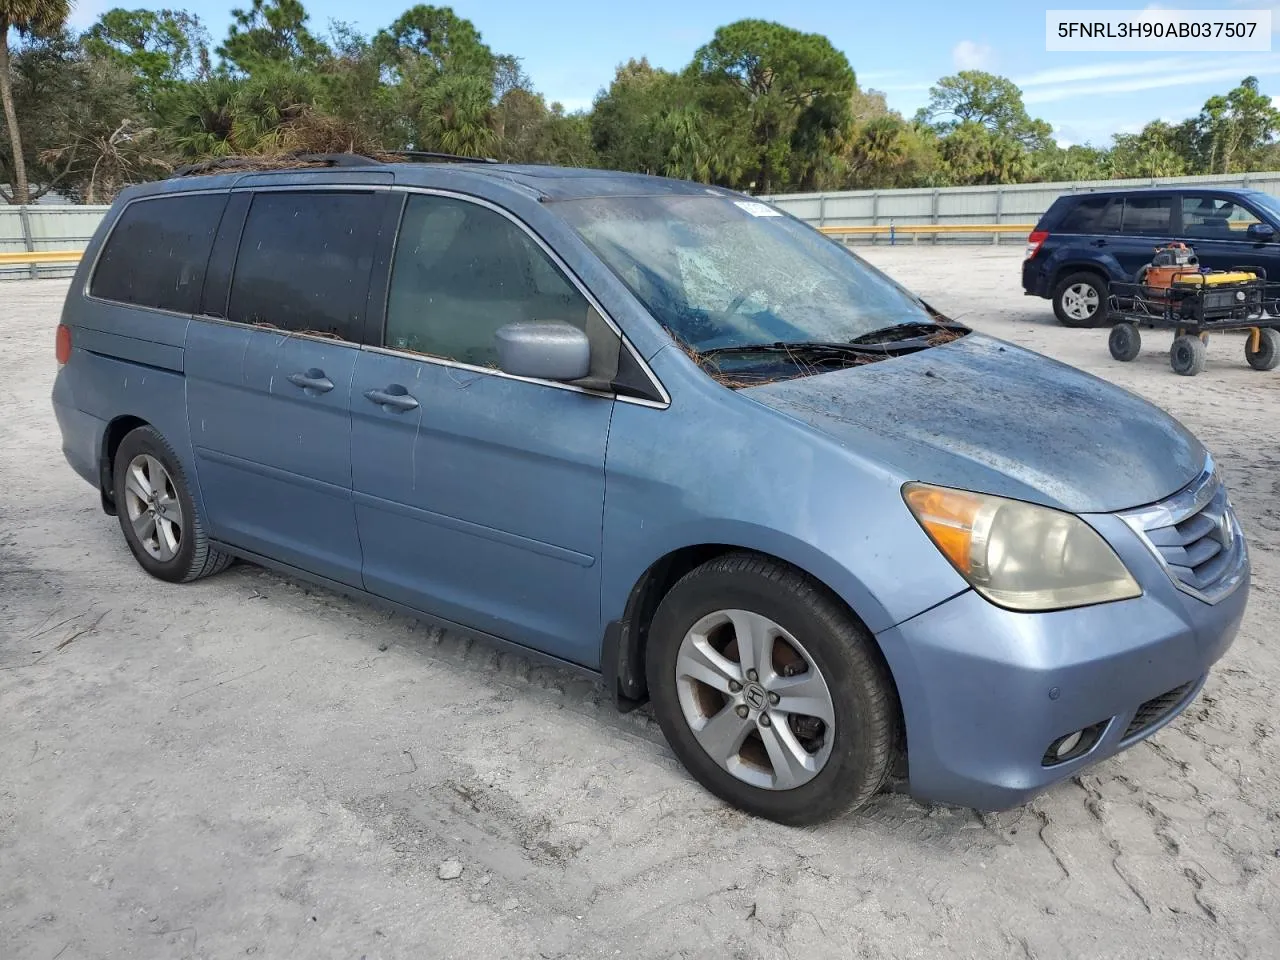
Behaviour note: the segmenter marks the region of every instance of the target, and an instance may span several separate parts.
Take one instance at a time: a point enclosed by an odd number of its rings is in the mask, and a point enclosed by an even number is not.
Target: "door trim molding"
[[[514,547],[585,568],[595,566],[594,557],[557,545],[416,507],[353,490],[350,495],[357,506],[364,506],[505,545]],[[357,514],[357,528],[360,519]]]

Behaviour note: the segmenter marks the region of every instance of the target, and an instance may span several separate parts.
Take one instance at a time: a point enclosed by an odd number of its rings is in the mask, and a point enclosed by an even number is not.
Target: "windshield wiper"
[[[876,329],[853,338],[849,343],[855,345],[884,344],[905,340],[925,338],[943,332],[958,333],[966,332],[966,328],[956,324],[945,324],[940,322],[910,321],[905,323],[895,324]]]
[[[800,341],[796,342],[779,341],[770,343],[732,345],[697,351],[702,357],[709,357],[758,353],[797,354],[811,355],[816,354],[845,355],[874,355],[881,354],[885,351],[873,345],[864,345],[853,342],[823,341]]]

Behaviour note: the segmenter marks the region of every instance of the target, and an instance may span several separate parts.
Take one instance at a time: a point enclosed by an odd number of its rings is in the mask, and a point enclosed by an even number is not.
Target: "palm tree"
[[[0,0],[0,95],[6,120],[14,162],[14,185],[13,202],[20,205],[29,203],[29,189],[16,112],[12,93],[8,35],[11,27],[22,34],[33,32],[49,32],[60,28],[70,13],[73,0]]]
[[[423,93],[419,113],[420,143],[414,144],[418,149],[433,149],[464,156],[482,157],[498,140],[494,124],[495,117],[492,102],[492,85],[483,77],[465,73],[444,76]]]

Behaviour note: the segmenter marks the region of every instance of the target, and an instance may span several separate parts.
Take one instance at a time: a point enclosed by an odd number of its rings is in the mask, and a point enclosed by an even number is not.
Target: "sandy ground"
[[[0,959],[126,958],[729,957],[1218,958],[1280,956],[1280,815],[1276,707],[1280,665],[1273,628],[1280,603],[1280,513],[1276,509],[1280,378],[1247,369],[1238,337],[1212,342],[1208,371],[1191,381],[1168,370],[1168,335],[1149,335],[1150,351],[1128,366],[1110,360],[1103,332],[1058,328],[1046,302],[1024,298],[1017,284],[1018,250],[877,248],[868,257],[974,327],[1048,353],[1135,390],[1173,412],[1207,442],[1225,471],[1254,553],[1254,595],[1241,635],[1189,712],[1153,739],[1014,811],[989,817],[885,795],[864,815],[803,831],[756,821],[720,805],[681,771],[645,712],[618,717],[595,685],[243,565],[194,586],[172,587],[143,574],[91,490],[64,464],[48,398],[54,372],[53,333],[64,282],[0,283],[0,842]],[[460,865],[457,879],[440,879],[442,862]]]

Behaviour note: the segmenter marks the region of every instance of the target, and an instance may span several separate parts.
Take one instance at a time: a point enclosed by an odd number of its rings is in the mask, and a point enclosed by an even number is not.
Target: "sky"
[[[1209,95],[1226,92],[1252,73],[1280,107],[1280,53],[1086,53],[1045,51],[1045,9],[1163,7],[1200,9],[1273,8],[1273,29],[1280,30],[1280,6],[1252,0],[1172,0],[1160,3],[1055,0],[1041,5],[1000,0],[868,3],[864,0],[806,0],[801,4],[747,0],[482,0],[445,0],[458,14],[471,19],[494,52],[518,56],[537,90],[570,110],[586,108],[625,60],[646,56],[654,66],[680,70],[721,25],[747,17],[775,20],[802,31],[823,33],[849,58],[861,87],[885,91],[890,107],[909,117],[927,101],[930,83],[959,69],[983,69],[1009,77],[1021,86],[1029,113],[1052,123],[1058,142],[1108,145],[1113,134],[1135,132],[1153,118],[1175,122],[1197,113]],[[79,0],[71,24],[85,28],[110,6],[180,7],[200,16],[216,42],[225,36],[234,4],[221,0]],[[391,23],[413,0],[365,0],[357,5],[333,0],[304,0],[314,30],[322,33],[331,19],[347,20],[368,34]]]

